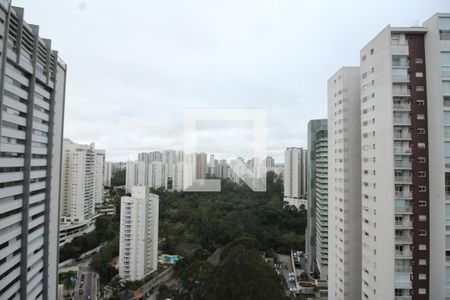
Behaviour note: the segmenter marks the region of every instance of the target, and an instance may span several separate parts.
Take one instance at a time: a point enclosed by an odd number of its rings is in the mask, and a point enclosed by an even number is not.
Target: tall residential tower
[[[328,294],[330,299],[341,300],[361,300],[361,180],[360,105],[360,91],[359,83],[360,73],[358,67],[343,67],[328,80],[328,226]]]
[[[62,144],[66,72],[66,64],[59,59],[57,51],[51,49],[51,40],[40,38],[38,26],[27,24],[24,20],[24,9],[10,6],[10,1],[2,0],[0,4],[0,100],[2,108],[0,115],[0,240],[0,299],[57,299],[58,234]]]

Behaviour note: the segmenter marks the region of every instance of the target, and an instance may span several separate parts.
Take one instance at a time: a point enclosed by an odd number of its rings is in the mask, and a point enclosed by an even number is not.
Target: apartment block
[[[285,201],[290,202],[289,198],[290,199],[306,199],[307,191],[307,150],[302,148],[290,147],[285,150],[284,180],[284,195]]]
[[[9,1],[2,0],[0,4],[0,100],[2,108],[0,115],[0,234],[0,299],[57,299],[57,281],[59,209],[62,147],[66,73],[66,64],[58,57],[58,52],[52,49],[51,41],[40,37],[39,26],[25,23],[24,10],[18,7],[12,7]]]
[[[450,214],[446,214],[448,194],[447,190],[448,168],[447,159],[450,155],[450,144],[447,140],[446,133],[448,99],[450,92],[449,70],[450,60],[450,14],[436,14],[420,27],[394,27],[388,26],[361,50],[361,110],[362,132],[362,240],[363,246],[362,299],[444,299],[450,296],[448,286],[450,271],[447,259],[450,247],[450,237],[446,221]]]
[[[359,67],[343,67],[328,80],[328,226],[328,294],[330,299],[341,300],[361,300],[361,158],[361,149],[360,100],[360,72]]]
[[[106,186],[111,186],[111,182],[112,176],[113,165],[111,162],[107,162],[105,161],[103,169],[104,169],[103,178],[103,185]]]
[[[126,196],[121,198],[120,238],[119,255],[119,275],[123,281],[131,281],[143,279],[147,275],[157,270],[158,246],[158,229],[159,207],[159,199],[158,195],[150,193],[149,187],[145,186],[136,186],[132,188],[131,197]]]
[[[63,151],[61,196],[60,211],[62,223],[79,223],[89,221],[95,214],[95,204],[103,202],[103,169],[105,161],[105,150],[95,149],[95,143],[87,145],[75,143],[65,138],[63,145]]]
[[[327,119],[320,119],[318,120],[311,120],[308,124],[308,141],[307,164],[309,167],[307,170],[307,189],[308,193],[307,200],[307,230],[305,238],[306,238],[306,251],[309,257],[308,266],[310,272],[318,273],[319,271],[316,262],[316,184],[317,180],[316,175],[316,153],[317,131],[322,127],[327,127]]]

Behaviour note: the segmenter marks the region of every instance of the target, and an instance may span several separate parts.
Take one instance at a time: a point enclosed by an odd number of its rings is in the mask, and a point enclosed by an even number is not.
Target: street
[[[77,280],[74,291],[74,300],[88,300],[93,299],[91,300],[97,299],[98,289],[98,274],[90,271],[85,267],[81,265],[77,276]]]

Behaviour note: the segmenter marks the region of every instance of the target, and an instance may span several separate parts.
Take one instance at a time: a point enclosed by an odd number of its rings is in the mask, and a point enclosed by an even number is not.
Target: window
[[[418,290],[418,294],[422,294],[422,295],[426,294],[426,288],[419,288]]]
[[[440,30],[440,40],[450,40],[450,30]]]
[[[418,191],[421,192],[426,192],[427,190],[426,186],[418,186]]]
[[[441,72],[442,77],[450,77],[450,52],[441,52]]]
[[[419,259],[419,265],[427,265],[427,263],[426,259]]]
[[[416,72],[415,75],[417,78],[423,78],[423,72]]]
[[[423,114],[417,114],[417,119],[420,120],[424,120],[425,119],[425,115]]]
[[[423,229],[420,229],[418,232],[419,236],[426,236],[427,235],[427,231]]]
[[[415,63],[418,64],[422,64],[423,63],[423,59],[421,58],[415,58]]]
[[[417,131],[418,134],[425,134],[425,132],[426,132],[424,128],[418,128]]]
[[[417,105],[422,106],[424,106],[425,103],[424,100],[418,100],[416,101]]]
[[[427,216],[425,215],[419,215],[419,219],[418,217],[419,221],[426,221],[427,220]]]
[[[419,273],[418,277],[420,281],[421,280],[426,280],[427,276],[426,277],[426,273]]]
[[[445,142],[445,166],[446,168],[450,168],[450,142]]]
[[[426,201],[424,201],[422,200],[418,202],[418,206],[421,207],[426,207]]]
[[[421,163],[426,163],[426,157],[418,157],[418,162]]]
[[[424,171],[419,171],[418,173],[418,177],[420,177],[425,178],[426,176],[426,172]]]
[[[420,150],[421,149],[427,148],[426,147],[425,143],[421,142],[419,142],[418,144],[417,142],[417,146]]]
[[[420,251],[426,251],[427,249],[427,245],[425,244],[420,244],[419,247],[418,247]]]
[[[423,92],[425,90],[424,86],[416,86],[416,91],[419,92]]]
[[[374,53],[374,49],[373,48],[370,50],[370,54],[373,55]]]

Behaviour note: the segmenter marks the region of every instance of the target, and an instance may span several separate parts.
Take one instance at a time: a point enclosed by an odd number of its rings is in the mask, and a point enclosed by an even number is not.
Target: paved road
[[[285,279],[288,284],[288,289],[292,288],[296,288],[296,282],[294,281],[289,281],[289,273],[294,272],[293,267],[292,269],[291,256],[289,255],[285,255],[279,254],[278,256],[279,260],[285,264],[287,268],[286,267],[283,271],[283,275]]]
[[[77,300],[89,300],[89,299],[93,300],[97,299],[98,287],[98,274],[85,269],[81,266],[77,276],[77,280],[74,291],[74,299]]]

